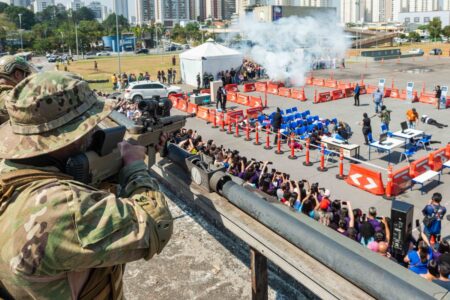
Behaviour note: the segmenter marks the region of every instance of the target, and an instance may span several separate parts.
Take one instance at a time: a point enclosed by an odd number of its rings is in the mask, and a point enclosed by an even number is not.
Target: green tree
[[[434,17],[428,24],[428,30],[430,34],[430,37],[434,39],[439,38],[441,33],[442,27],[442,23],[440,19],[436,17]]]
[[[22,29],[29,30],[30,30],[35,23],[35,16],[33,12],[23,7],[15,6],[10,6],[5,9],[5,13],[10,21],[14,23],[18,29],[20,25],[19,14],[22,14],[21,21],[22,19]]]
[[[105,29],[106,34],[111,35],[115,35],[116,33],[116,16],[113,12],[113,14],[110,14],[107,18],[102,24]],[[118,15],[119,31],[120,33],[125,31],[129,31],[130,27],[127,19],[121,15],[119,17]]]
[[[409,32],[408,36],[410,40],[411,41],[415,42],[419,42],[421,38],[419,34],[417,32],[413,31],[411,32]]]
[[[97,18],[95,18],[95,13],[90,9],[86,7],[82,7],[76,11],[74,11],[72,12],[74,20],[81,21],[83,20],[88,21],[93,21]]]
[[[0,13],[4,13],[4,12],[9,6],[9,5],[3,2],[0,2]]]
[[[103,35],[104,31],[103,27],[101,24],[94,20],[95,21],[89,20],[84,20],[79,23],[78,30],[78,34],[79,42],[80,40],[82,44],[89,45],[89,47],[99,41]]]
[[[445,26],[442,30],[442,33],[445,37],[450,38],[450,25]]]
[[[66,11],[61,11],[55,6],[48,6],[41,12],[36,14],[36,20],[41,23],[47,23],[52,26],[51,27],[55,28],[59,26],[63,23],[68,21],[68,12]]]

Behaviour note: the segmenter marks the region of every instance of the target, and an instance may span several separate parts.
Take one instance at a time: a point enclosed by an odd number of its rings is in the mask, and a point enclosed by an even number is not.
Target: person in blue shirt
[[[356,106],[360,106],[360,98],[359,100],[360,92],[360,87],[358,83],[357,83],[354,89],[354,105]]]
[[[404,259],[404,262],[409,264],[408,268],[412,271],[417,274],[426,274],[428,270],[427,266],[429,261],[433,258],[432,249],[427,245],[425,241],[420,241],[418,245],[417,250],[410,250]]]
[[[373,94],[373,100],[375,104],[375,112],[378,113],[381,108],[381,107],[383,100],[383,95],[380,90],[379,87]]]
[[[430,239],[432,235],[436,239],[440,239],[441,227],[441,222],[443,218],[446,213],[446,208],[440,205],[443,196],[439,193],[434,193],[429,203],[423,208],[422,212],[424,216],[423,223],[422,239],[429,245],[431,246]]]

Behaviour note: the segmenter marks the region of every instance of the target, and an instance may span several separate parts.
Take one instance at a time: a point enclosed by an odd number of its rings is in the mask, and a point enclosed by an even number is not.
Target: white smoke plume
[[[345,37],[343,29],[338,24],[335,17],[325,14],[319,14],[313,17],[305,17],[301,18],[294,16],[282,18],[275,22],[258,22],[254,16],[250,14],[239,22],[239,29],[244,40],[250,40],[252,45],[241,48],[244,54],[265,68],[270,80],[286,82],[296,86],[304,85],[306,76],[314,62],[321,60],[333,62],[333,58],[338,67],[340,62],[351,42]]]

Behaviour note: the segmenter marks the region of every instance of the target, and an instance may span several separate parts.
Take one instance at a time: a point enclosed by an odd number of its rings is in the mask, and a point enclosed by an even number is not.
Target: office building
[[[113,0],[113,4],[114,10],[112,10],[118,14],[116,15],[121,15],[127,19],[129,18],[128,9],[128,0]]]
[[[34,13],[42,12],[45,8],[49,6],[53,6],[55,5],[55,1],[53,0],[35,0],[33,4],[33,7]]]
[[[223,19],[223,1],[221,0],[206,0],[206,17],[209,18],[217,20],[219,20]]]
[[[365,1],[357,0],[341,0],[340,3],[340,19],[341,23],[345,24],[348,23],[360,23],[364,18],[365,5]]]
[[[81,8],[82,7],[86,6],[85,5],[84,1],[80,0],[74,0],[73,2],[72,0],[68,6],[68,8],[72,10],[73,11],[75,11]]]
[[[156,23],[161,23],[168,27],[172,27],[176,24],[178,24],[182,21],[189,21],[189,0],[155,0],[155,19]]]
[[[149,24],[155,20],[155,0],[136,0],[136,23],[140,25],[143,24]]]
[[[96,19],[101,22],[102,21],[107,18],[107,10],[106,6],[102,5],[100,2],[94,1],[87,5],[87,8],[91,9],[94,13]]]
[[[11,5],[25,7],[30,7],[32,1],[30,0],[10,0],[8,1],[1,1]]]

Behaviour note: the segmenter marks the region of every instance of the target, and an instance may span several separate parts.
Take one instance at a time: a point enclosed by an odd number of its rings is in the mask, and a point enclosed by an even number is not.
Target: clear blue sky
[[[113,0],[84,0],[85,4],[87,5],[91,2],[96,1],[100,2],[104,5],[108,6],[109,10],[113,8]],[[135,16],[135,1],[137,0],[128,0],[129,10],[129,16]],[[64,5],[68,5],[71,1],[72,0],[55,0],[55,3],[63,3]]]

